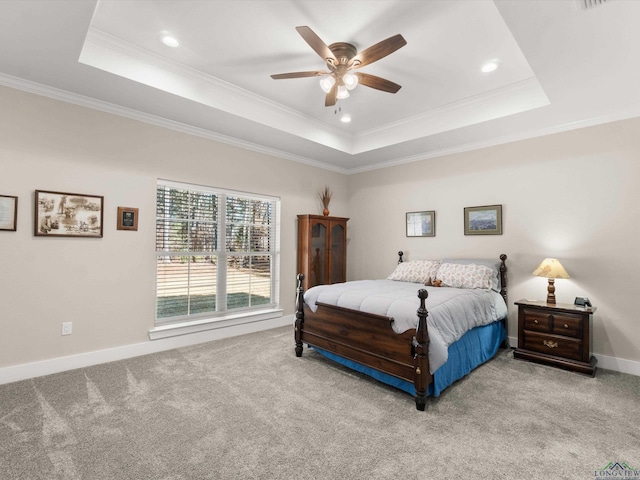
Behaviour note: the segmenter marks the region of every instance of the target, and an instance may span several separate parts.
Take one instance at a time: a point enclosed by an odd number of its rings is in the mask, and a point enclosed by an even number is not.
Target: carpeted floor
[[[426,412],[416,412],[412,397],[339,367],[306,348],[302,358],[295,358],[292,329],[288,327],[0,386],[0,476],[1,480],[72,479],[100,480],[257,479],[591,479],[605,476],[609,463],[640,469],[640,377],[599,370],[595,379],[514,359],[507,350],[446,390],[439,398],[429,400]]]

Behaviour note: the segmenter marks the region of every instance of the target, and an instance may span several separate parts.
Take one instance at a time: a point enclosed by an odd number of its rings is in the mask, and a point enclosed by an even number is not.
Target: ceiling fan
[[[384,92],[395,93],[402,87],[398,84],[377,76],[354,71],[364,66],[372,63],[396,51],[408,42],[399,34],[390,37],[360,52],[351,44],[343,42],[334,43],[328,46],[307,26],[300,26],[295,29],[311,47],[326,63],[328,71],[316,71],[296,72],[271,75],[272,79],[285,79],[320,76],[326,76],[321,82],[321,87],[327,94],[325,98],[325,106],[334,106],[338,99],[349,97],[349,91],[361,84]]]

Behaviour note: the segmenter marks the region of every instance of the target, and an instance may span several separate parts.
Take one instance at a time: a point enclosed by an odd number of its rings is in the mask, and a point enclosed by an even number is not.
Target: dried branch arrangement
[[[323,191],[319,192],[319,197],[321,201],[324,208],[323,213],[323,215],[328,216],[329,214],[329,210],[328,208],[332,197],[332,193],[328,186],[325,186]]]

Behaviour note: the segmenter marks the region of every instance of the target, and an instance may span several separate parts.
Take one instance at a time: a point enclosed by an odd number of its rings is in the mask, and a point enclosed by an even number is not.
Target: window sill
[[[150,340],[154,340],[171,337],[196,333],[216,329],[273,319],[278,318],[283,316],[283,309],[269,309],[249,312],[245,312],[221,317],[201,319],[162,326],[154,328],[149,331],[149,336]]]

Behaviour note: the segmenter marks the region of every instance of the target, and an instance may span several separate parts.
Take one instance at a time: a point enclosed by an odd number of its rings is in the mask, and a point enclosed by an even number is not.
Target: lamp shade
[[[325,93],[329,93],[335,83],[335,79],[333,76],[329,76],[320,80],[320,85],[322,89]]]
[[[566,279],[570,278],[569,274],[566,271],[560,262],[556,259],[551,258],[547,258],[533,271],[533,275],[536,276],[555,279],[556,278]]]
[[[343,85],[339,85],[337,91],[337,95],[335,96],[339,99],[343,99],[347,98],[351,95],[350,94],[347,88]]]
[[[356,75],[352,73],[347,73],[343,75],[343,82],[347,89],[350,90],[354,89],[358,84],[359,79],[358,79],[357,75]]]

